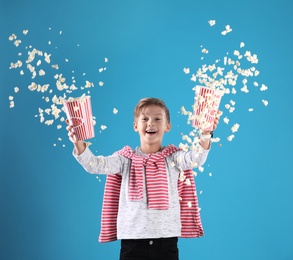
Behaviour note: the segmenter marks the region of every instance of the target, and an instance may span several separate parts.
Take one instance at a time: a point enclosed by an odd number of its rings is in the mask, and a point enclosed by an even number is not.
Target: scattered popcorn
[[[230,27],[230,25],[226,25],[225,28],[225,30],[221,32],[222,35],[226,35],[226,34],[231,32],[232,30]]]
[[[23,34],[26,35],[27,35],[28,31],[29,30],[23,30]]]
[[[207,22],[211,25],[209,26],[214,26],[216,24],[216,20],[210,20]]]
[[[260,90],[261,91],[266,91],[268,88],[266,85],[262,84]]]
[[[253,108],[249,108],[248,110],[249,112],[253,112],[254,109]]]
[[[19,92],[19,88],[17,87],[15,87],[14,90],[15,93],[18,93]]]
[[[104,84],[104,82],[100,81],[99,84],[99,86],[103,86]]]
[[[16,39],[18,37],[14,34],[13,33],[10,37],[9,35],[9,40],[12,41]]]
[[[118,113],[118,110],[115,108],[113,108],[113,113],[116,114]]]
[[[108,62],[108,58],[105,57],[104,61],[107,63]]]
[[[231,129],[233,133],[237,132],[240,126],[240,125],[236,123],[236,124],[233,125]]]
[[[228,142],[229,141],[233,141],[232,140],[235,136],[233,134],[227,137]]]
[[[190,69],[188,68],[184,68],[183,70],[185,74],[189,74],[190,73]]]
[[[205,171],[204,170],[204,167],[200,166],[199,168],[198,166],[198,170],[201,172]]]
[[[45,57],[45,61],[48,63],[52,62],[50,60],[51,54],[47,54],[45,51],[44,55]]]
[[[241,88],[241,92],[242,90],[243,92],[248,93],[249,91],[247,87],[247,85],[245,85]]]
[[[192,202],[189,201],[187,204],[190,209],[192,206]]]
[[[14,43],[15,46],[18,47],[20,45],[21,41],[22,40],[15,40]]]
[[[206,54],[208,53],[208,50],[204,48],[203,50],[202,48],[202,52]]]
[[[108,126],[102,125],[100,126],[101,130],[105,130],[107,127]]]
[[[229,119],[226,117],[224,118],[223,119],[224,123],[228,124],[229,123]]]
[[[264,100],[262,100],[263,103],[266,107],[268,105],[268,101]]]

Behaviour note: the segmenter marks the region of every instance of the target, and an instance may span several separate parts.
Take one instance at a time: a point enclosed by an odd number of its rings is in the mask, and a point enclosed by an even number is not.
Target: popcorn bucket
[[[201,86],[196,86],[196,94],[194,108],[194,118],[192,123],[193,127],[197,127],[204,131],[212,131],[215,118],[220,104],[221,98],[223,95],[223,91]]]
[[[84,140],[89,139],[94,137],[94,127],[92,113],[91,101],[90,96],[83,96],[78,98],[70,99],[64,103],[64,109],[68,120],[70,125],[73,125],[73,129],[76,137],[76,140]]]

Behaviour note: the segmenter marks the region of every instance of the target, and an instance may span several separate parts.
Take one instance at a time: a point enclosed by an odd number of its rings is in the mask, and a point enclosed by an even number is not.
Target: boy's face
[[[171,128],[171,124],[167,120],[166,114],[164,110],[160,106],[154,105],[144,107],[139,116],[135,119],[134,126],[134,130],[139,133],[141,145],[157,145],[161,146],[162,140],[165,132],[168,132]]]

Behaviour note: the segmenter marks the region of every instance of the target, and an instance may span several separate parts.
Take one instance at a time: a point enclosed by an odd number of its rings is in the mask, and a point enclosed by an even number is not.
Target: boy
[[[170,116],[168,108],[162,100],[154,98],[146,98],[139,101],[134,111],[134,130],[140,135],[140,146],[133,150],[128,145],[111,156],[94,156],[83,141],[75,141],[72,125],[67,127],[69,137],[74,145],[73,153],[78,162],[90,173],[108,174],[105,189],[102,213],[101,233],[99,239],[100,243],[121,239],[120,260],[166,259],[171,260],[178,260],[178,250],[177,245],[178,237],[198,237],[203,235],[193,175],[191,169],[203,165],[209,153],[211,132],[204,132],[201,136],[201,141],[194,150],[185,152],[172,145],[166,147],[162,146],[163,137],[165,132],[169,132],[171,128]],[[214,123],[214,130],[218,123],[218,118]]]

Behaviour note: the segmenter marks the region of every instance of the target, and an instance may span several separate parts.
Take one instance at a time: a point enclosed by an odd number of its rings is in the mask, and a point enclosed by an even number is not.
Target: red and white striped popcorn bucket
[[[192,125],[195,127],[199,128],[204,131],[212,131],[214,122],[220,103],[221,99],[223,95],[223,91],[202,86],[196,86],[196,94],[194,108],[194,116]]]
[[[92,113],[92,109],[90,96],[81,96],[83,97],[76,98],[69,100],[64,103],[64,109],[68,120],[70,125],[73,125],[73,130],[75,134],[76,139],[79,140],[86,140],[94,137],[95,136],[94,131],[94,125]]]

